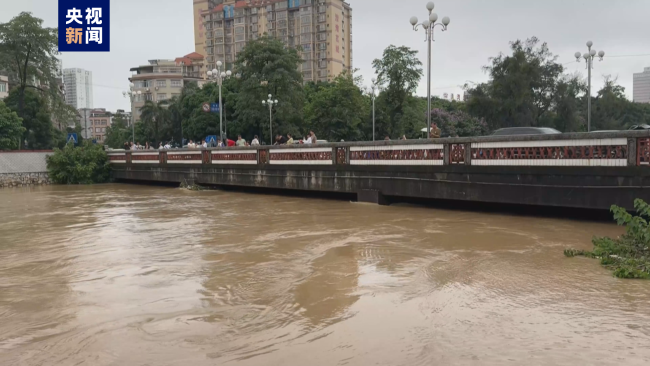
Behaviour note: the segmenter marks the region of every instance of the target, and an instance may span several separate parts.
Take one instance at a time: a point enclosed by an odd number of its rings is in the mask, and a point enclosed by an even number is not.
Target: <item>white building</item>
[[[3,75],[0,75],[0,101],[8,96],[9,89],[8,84],[8,77]]]
[[[645,67],[643,73],[635,73],[633,76],[633,101],[639,103],[650,103],[650,67]]]
[[[80,109],[84,108],[91,109],[93,108],[93,97],[92,72],[83,69],[75,68],[70,68],[68,69],[63,69],[63,79],[65,87],[65,97],[66,103],[76,109]]]

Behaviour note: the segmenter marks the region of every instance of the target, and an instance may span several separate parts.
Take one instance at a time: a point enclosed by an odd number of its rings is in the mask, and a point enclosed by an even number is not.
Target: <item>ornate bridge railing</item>
[[[506,166],[611,167],[650,166],[650,131],[625,131],[610,133],[588,133],[530,136],[491,137],[398,141],[329,143],[311,145],[242,147],[202,149],[149,150],[139,151],[108,150],[110,164],[145,164],[149,166],[167,164],[209,164],[213,166],[243,165],[330,166],[349,166],[356,165],[379,166],[439,166],[448,165],[461,166]]]

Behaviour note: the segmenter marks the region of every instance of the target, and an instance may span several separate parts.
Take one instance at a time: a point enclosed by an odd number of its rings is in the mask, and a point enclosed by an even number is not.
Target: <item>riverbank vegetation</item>
[[[633,278],[650,279],[650,228],[648,222],[650,215],[650,205],[640,199],[636,199],[634,205],[637,212],[636,216],[630,214],[623,208],[616,206],[612,206],[611,210],[617,223],[626,226],[626,233],[615,240],[607,237],[597,237],[593,239],[594,249],[590,251],[567,249],[563,252],[567,257],[582,256],[599,259],[602,265],[613,270],[614,276],[621,278]]]
[[[107,182],[110,178],[110,166],[107,154],[100,145],[90,143],[86,140],[81,147],[75,147],[70,143],[65,145],[63,149],[54,148],[54,154],[47,157],[47,167],[50,179],[53,183],[62,184],[87,184]]]

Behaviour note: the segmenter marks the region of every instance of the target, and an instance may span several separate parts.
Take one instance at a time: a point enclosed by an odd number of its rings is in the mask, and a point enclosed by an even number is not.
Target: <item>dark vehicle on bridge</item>
[[[561,132],[552,128],[525,127],[512,127],[510,128],[502,128],[497,130],[493,132],[492,136],[503,136],[526,135],[542,135],[557,134],[561,134]]]

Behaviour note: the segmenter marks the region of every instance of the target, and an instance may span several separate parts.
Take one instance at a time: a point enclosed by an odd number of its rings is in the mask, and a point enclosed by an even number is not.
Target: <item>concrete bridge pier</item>
[[[382,205],[388,205],[388,201],[385,197],[380,191],[376,190],[365,189],[357,192],[357,198],[358,202],[371,203]]]

